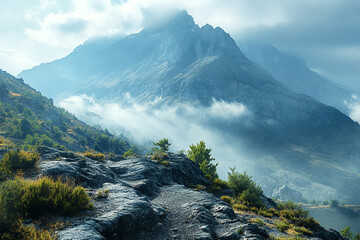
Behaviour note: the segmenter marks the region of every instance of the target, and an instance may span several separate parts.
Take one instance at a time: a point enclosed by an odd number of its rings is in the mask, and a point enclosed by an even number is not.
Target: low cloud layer
[[[122,133],[129,136],[139,143],[150,143],[155,140],[165,137],[169,139],[172,144],[172,151],[185,150],[189,149],[189,145],[204,140],[209,148],[213,148],[213,154],[219,163],[219,173],[225,179],[226,173],[230,167],[237,165],[243,170],[245,165],[239,166],[244,158],[240,142],[234,142],[217,131],[206,126],[205,122],[209,119],[216,119],[222,121],[232,121],[237,120],[241,121],[251,118],[251,113],[242,103],[230,103],[214,100],[210,107],[204,107],[196,108],[192,106],[184,104],[173,106],[164,106],[156,108],[150,104],[142,105],[134,103],[125,106],[119,103],[113,103],[99,104],[92,98],[85,95],[80,95],[67,98],[57,104],[74,114],[79,118],[86,121],[91,124],[97,124],[116,133]]]

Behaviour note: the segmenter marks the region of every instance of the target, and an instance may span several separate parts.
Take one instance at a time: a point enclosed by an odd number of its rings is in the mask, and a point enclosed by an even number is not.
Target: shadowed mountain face
[[[273,46],[257,44],[247,42],[247,43],[238,42],[239,47],[249,59],[256,62],[283,84],[288,87],[296,93],[305,94],[312,97],[321,102],[327,105],[335,107],[344,113],[349,115],[349,110],[346,103],[351,103],[353,100],[351,95],[356,93],[347,90],[337,84],[325,79],[310,69],[302,58],[281,52]]]
[[[357,146],[359,131],[359,125],[333,107],[329,107],[307,96],[296,94],[276,80],[256,63],[249,61],[239,49],[233,39],[221,29],[206,25],[200,28],[185,11],[180,13],[171,21],[164,25],[145,29],[139,33],[122,38],[100,39],[86,42],[64,58],[50,63],[42,64],[30,70],[23,71],[20,75],[27,82],[45,94],[54,98],[83,93],[94,96],[104,102],[122,102],[129,94],[138,103],[155,102],[159,105],[174,105],[186,103],[195,106],[210,106],[214,100],[242,103],[249,113],[243,118],[225,119],[204,119],[203,124],[226,136],[234,144],[238,141],[253,152],[248,157],[254,160],[255,168],[259,166],[266,168],[259,175],[267,174],[277,178],[274,183],[297,182],[291,186],[300,192],[304,192],[305,185],[298,180],[306,177],[307,183],[318,182],[316,186],[310,185],[307,189],[312,195],[317,188],[326,191],[323,198],[327,198],[329,192],[336,192],[335,196],[347,196],[360,202],[357,197],[350,196],[353,189],[341,188],[346,183],[359,183],[358,172],[360,168],[358,162],[359,150]],[[329,170],[334,175],[333,179],[329,179]],[[273,184],[269,189],[281,187]]]

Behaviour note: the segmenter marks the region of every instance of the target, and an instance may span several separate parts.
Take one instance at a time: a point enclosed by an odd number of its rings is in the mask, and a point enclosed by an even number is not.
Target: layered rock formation
[[[94,209],[84,212],[79,215],[62,219],[67,223],[67,227],[57,232],[61,240],[116,239],[197,239],[269,239],[269,233],[277,235],[284,235],[275,229],[264,227],[249,223],[246,215],[236,214],[228,204],[212,194],[194,189],[197,185],[207,186],[209,182],[204,178],[198,166],[182,154],[169,154],[169,165],[165,166],[159,162],[148,157],[138,157],[124,158],[116,156],[109,157],[102,161],[93,160],[76,154],[41,146],[39,150],[41,157],[38,174],[53,177],[70,177],[89,189],[90,194],[95,195],[100,190],[109,192],[108,196],[94,199]],[[342,239],[338,233],[333,231],[328,231],[320,227],[315,234],[320,239]],[[272,201],[263,196],[263,201],[271,207]],[[241,227],[242,231],[238,231]]]

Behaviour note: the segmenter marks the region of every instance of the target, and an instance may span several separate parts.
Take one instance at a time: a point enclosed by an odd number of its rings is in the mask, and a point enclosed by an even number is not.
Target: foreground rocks
[[[42,146],[39,151],[41,158],[39,166],[40,174],[53,177],[71,177],[89,190],[90,194],[94,195],[99,191],[108,190],[109,194],[103,198],[94,198],[94,209],[86,211],[77,216],[70,217],[63,219],[68,223],[67,227],[57,232],[58,236],[63,240],[112,239],[149,239],[197,239],[201,240],[214,239],[232,240],[239,239],[268,239],[270,231],[263,227],[250,223],[244,215],[236,214],[228,204],[211,194],[204,191],[197,191],[193,188],[198,185],[208,186],[209,182],[204,178],[198,166],[181,154],[170,154],[168,159],[170,163],[166,166],[148,157],[130,158],[112,157],[103,161],[94,160],[74,154]],[[340,239],[336,232],[327,231],[323,229],[318,239]],[[266,205],[273,206],[273,202],[264,196],[263,200]]]

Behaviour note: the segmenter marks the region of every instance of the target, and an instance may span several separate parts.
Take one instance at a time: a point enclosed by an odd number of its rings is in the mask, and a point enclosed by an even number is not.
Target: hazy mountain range
[[[325,104],[336,108],[346,114],[349,114],[349,104],[354,101],[354,95],[359,95],[354,91],[350,91],[339,85],[324,78],[309,68],[301,57],[288,54],[282,52],[270,45],[239,41],[238,43],[239,47],[249,59],[259,64],[274,77],[283,84],[288,87],[294,92],[308,95]]]
[[[185,104],[197,108],[212,107],[215,103],[236,104],[238,113],[231,117],[220,117],[227,113],[222,105],[216,109],[217,115],[199,119],[201,124],[215,131],[228,140],[228,144],[234,147],[241,146],[249,151],[243,153],[250,161],[259,180],[270,195],[285,184],[292,189],[300,192],[308,199],[317,199],[340,198],[347,201],[360,202],[360,197],[354,194],[360,190],[359,181],[359,140],[360,126],[347,116],[332,106],[341,106],[341,96],[348,97],[348,93],[332,85],[306,68],[302,61],[284,57],[282,61],[289,62],[289,67],[273,68],[270,60],[268,65],[251,61],[242,53],[233,39],[220,28],[214,28],[208,25],[201,27],[195,24],[193,18],[183,11],[166,24],[145,29],[139,33],[124,37],[102,38],[85,42],[66,57],[22,72],[19,76],[46,95],[55,99],[80,94],[92,95],[101,102],[126,102],[129,98],[139,104],[151,103],[154,109],[164,106],[177,106]],[[320,87],[323,83],[337,95],[333,102],[329,96],[324,96],[327,91]],[[187,116],[180,111],[179,116]],[[291,83],[284,80],[291,78]]]

